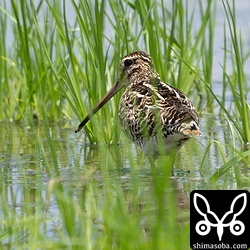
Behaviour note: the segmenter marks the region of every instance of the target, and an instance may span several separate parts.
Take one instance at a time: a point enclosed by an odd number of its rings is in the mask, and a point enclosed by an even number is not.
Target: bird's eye
[[[133,64],[133,60],[129,59],[126,59],[124,62],[125,67],[128,67],[132,65]]]

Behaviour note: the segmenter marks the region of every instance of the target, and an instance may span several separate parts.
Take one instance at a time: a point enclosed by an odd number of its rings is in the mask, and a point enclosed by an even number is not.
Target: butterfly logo
[[[245,226],[242,221],[236,219],[243,212],[246,207],[247,203],[247,197],[246,193],[240,194],[234,198],[230,206],[230,210],[225,213],[220,220],[214,212],[210,210],[210,206],[206,198],[202,195],[198,193],[195,193],[193,199],[193,203],[196,210],[204,219],[196,223],[195,229],[198,234],[202,236],[208,235],[212,227],[217,228],[217,234],[220,242],[221,242],[225,227],[229,227],[231,233],[236,236],[243,234],[245,230]],[[243,200],[243,205],[239,210],[239,205],[242,198]],[[231,218],[230,222],[225,223],[225,219],[229,220]],[[199,201],[200,206],[201,207],[197,206]],[[238,203],[237,208],[235,205]]]

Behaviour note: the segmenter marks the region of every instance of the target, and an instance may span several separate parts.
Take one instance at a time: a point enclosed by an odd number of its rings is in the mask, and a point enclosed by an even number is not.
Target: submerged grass
[[[249,136],[249,84],[244,65],[249,56],[245,42],[237,29],[235,1],[223,1],[226,20],[224,46],[222,93],[215,92],[212,81],[213,48],[217,1],[197,1],[195,5],[182,1],[127,1],[113,0],[91,1],[9,1],[0,1],[0,28],[1,32],[0,47],[1,58],[0,63],[0,121],[8,121],[8,125],[1,135],[2,160],[3,165],[0,169],[0,247],[8,249],[53,249],[189,249],[188,202],[188,193],[195,188],[218,188],[227,187],[234,183],[236,188],[249,188],[249,177],[247,171],[250,165]],[[201,171],[211,170],[202,182],[179,182],[178,178],[171,178],[164,172],[159,174],[151,173],[144,158],[140,159],[134,147],[124,141],[124,146],[118,145],[121,135],[117,114],[119,94],[94,117],[86,127],[83,135],[77,141],[73,132],[78,123],[117,80],[119,60],[126,54],[137,49],[148,51],[154,59],[155,65],[162,79],[185,92],[194,102],[203,120],[218,116],[224,129],[230,131],[222,140],[217,139],[217,124],[204,126],[206,137],[204,150],[200,145],[190,144],[183,150],[191,165],[195,157],[200,159],[197,169]],[[176,164],[185,171],[193,168],[185,160],[178,158]],[[209,157],[214,150],[221,166],[215,170]],[[24,131],[17,134],[12,128],[16,124]],[[5,159],[5,152],[13,153],[15,159]],[[13,37],[10,44],[6,41],[10,31]],[[227,97],[228,90],[232,96],[229,107]],[[232,65],[232,72],[227,71],[228,65]],[[12,140],[13,145],[3,143]],[[225,37],[229,31],[230,41]],[[99,142],[96,146],[88,142]],[[67,135],[62,134],[65,127]],[[74,156],[68,156],[69,150]],[[218,119],[212,119],[215,124]],[[11,176],[16,177],[10,181]]]

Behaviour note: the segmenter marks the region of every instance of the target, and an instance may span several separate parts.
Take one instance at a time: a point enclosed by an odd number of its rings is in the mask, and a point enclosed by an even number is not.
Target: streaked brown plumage
[[[75,132],[78,132],[100,108],[120,90],[125,87],[125,91],[122,96],[119,105],[119,116],[121,125],[123,130],[131,140],[141,147],[146,154],[155,157],[160,154],[169,154],[177,152],[189,138],[201,135],[201,132],[198,126],[199,119],[194,107],[187,97],[179,90],[161,81],[161,80],[153,65],[151,57],[146,52],[138,51],[125,56],[120,63],[121,74],[117,82],[111,89],[84,119],[78,127]]]

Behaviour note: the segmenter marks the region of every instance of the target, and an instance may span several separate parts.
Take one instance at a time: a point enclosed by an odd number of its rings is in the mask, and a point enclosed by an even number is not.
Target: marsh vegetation
[[[91,1],[13,1],[0,0],[0,55],[0,132],[1,163],[0,168],[0,247],[4,249],[189,249],[189,193],[195,189],[250,189],[250,109],[249,40],[249,17],[247,11],[250,7],[249,1],[127,1],[113,0]],[[145,50],[151,55],[162,80],[182,90],[192,101],[198,112],[203,136],[191,141],[181,150],[176,159],[173,176],[166,173],[152,174],[149,164],[143,153],[124,137],[120,128],[117,111],[120,94],[114,97],[89,123],[80,135],[73,133],[79,122],[117,80],[120,58],[134,50]]]

